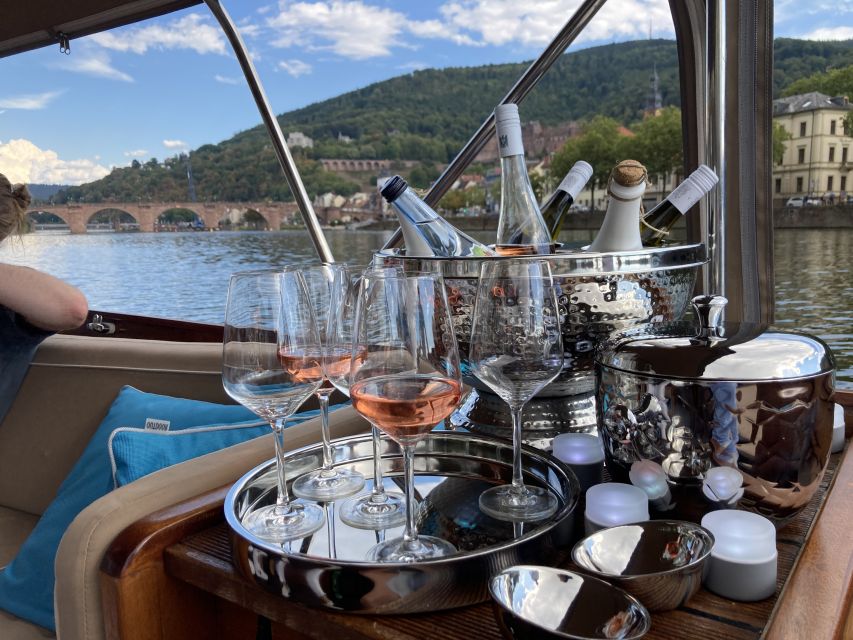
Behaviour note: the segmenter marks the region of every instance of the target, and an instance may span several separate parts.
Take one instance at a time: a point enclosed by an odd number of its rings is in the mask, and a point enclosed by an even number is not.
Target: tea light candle
[[[601,529],[626,524],[649,520],[648,499],[646,493],[640,488],[627,484],[610,482],[595,485],[586,491],[585,527],[587,536]]]
[[[671,508],[671,496],[666,473],[660,464],[651,460],[640,460],[633,463],[629,472],[629,478],[632,484],[645,492],[651,505],[654,509],[663,511]]]
[[[702,493],[716,508],[733,508],[744,494],[742,474],[737,469],[730,467],[715,467],[706,471],[702,486]]]
[[[834,404],[834,419],[832,440],[831,447],[831,452],[836,453],[843,450],[845,441],[845,430],[844,407],[839,404]]]
[[[719,510],[710,512],[703,517],[701,524],[714,535],[715,543],[711,552],[704,581],[708,589],[726,598],[741,601],[753,601],[765,599],[775,593],[777,568],[776,531],[772,522],[762,516],[750,512],[735,510]]]
[[[604,453],[603,444],[599,435],[584,433],[566,433],[557,435],[552,442],[552,451],[553,455],[569,466],[578,478],[582,493],[594,485],[601,483],[603,479],[603,469]]]

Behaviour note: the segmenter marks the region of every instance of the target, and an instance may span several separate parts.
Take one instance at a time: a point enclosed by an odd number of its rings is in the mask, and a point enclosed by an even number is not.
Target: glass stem
[[[522,471],[522,459],[521,455],[522,437],[522,420],[523,405],[511,407],[513,438],[513,468],[512,487],[513,491],[520,494],[525,492]]]
[[[374,500],[378,496],[384,497],[385,492],[381,464],[381,450],[380,431],[375,425],[371,424],[372,441],[373,445],[374,469],[374,485],[372,493]]]
[[[417,543],[418,535],[415,519],[415,510],[414,506],[415,502],[414,467],[414,444],[400,445],[403,451],[404,473],[406,501],[406,524],[403,536],[405,546],[411,548]]]
[[[315,392],[319,402],[321,414],[321,431],[323,446],[323,471],[334,473],[330,437],[329,414],[329,400],[333,389],[321,388]]]
[[[290,513],[291,509],[290,498],[287,488],[285,469],[285,453],[283,440],[286,418],[278,418],[271,424],[274,434],[276,462],[277,480],[278,489],[276,501],[276,511],[280,514],[285,514]]]

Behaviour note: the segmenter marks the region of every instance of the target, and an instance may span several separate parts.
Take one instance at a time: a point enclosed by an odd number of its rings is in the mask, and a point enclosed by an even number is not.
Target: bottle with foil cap
[[[639,230],[641,201],[646,188],[648,172],[642,164],[634,160],[624,160],[617,164],[612,171],[608,185],[609,200],[604,220],[598,233],[589,248],[590,251],[599,252],[633,251],[643,249]]]
[[[712,169],[705,165],[701,165],[679,185],[662,201],[642,216],[640,230],[643,246],[660,246],[668,236],[671,229],[681,217],[697,203],[699,199],[711,190],[718,183],[718,177]]]
[[[593,168],[589,163],[582,160],[575,163],[556,189],[540,208],[541,214],[550,234],[551,239],[556,242],[566,217],[577,196],[592,176]]]
[[[501,161],[501,189],[500,212],[495,250],[500,254],[510,256],[544,254],[553,253],[550,234],[541,214],[527,173],[518,108],[516,104],[502,104],[495,109],[495,123]]]
[[[381,187],[380,192],[384,199],[392,205],[398,217],[404,239],[407,256],[470,257],[482,257],[496,255],[491,249],[457,229],[438,214],[411,189],[402,177],[394,176]]]

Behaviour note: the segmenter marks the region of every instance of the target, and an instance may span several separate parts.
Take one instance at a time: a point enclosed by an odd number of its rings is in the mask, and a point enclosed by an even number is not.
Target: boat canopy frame
[[[719,189],[700,206],[701,215],[688,221],[688,240],[707,244],[710,261],[702,273],[701,292],[721,294],[728,297],[727,318],[734,321],[772,322],[773,316],[772,132],[773,0],[669,0],[676,33],[679,61],[685,175],[702,163],[710,165],[720,176]],[[76,38],[201,4],[201,0],[29,0],[5,15],[0,25],[0,57],[58,43],[65,47]],[[284,173],[321,261],[335,261],[275,116],[237,28],[219,0],[204,0],[225,33],[241,66]],[[558,34],[504,96],[502,103],[520,103],[607,0],[583,0]],[[435,205],[494,134],[494,116],[490,113],[432,186],[425,199]],[[401,235],[396,232],[387,246],[398,246]]]

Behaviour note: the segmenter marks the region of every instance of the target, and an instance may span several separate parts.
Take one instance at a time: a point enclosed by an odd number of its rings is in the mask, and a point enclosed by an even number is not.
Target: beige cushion
[[[187,343],[57,335],[45,341],[40,347],[14,403],[0,426],[0,452],[16,452],[3,457],[3,466],[0,470],[0,505],[40,515],[53,499],[60,484],[77,460],[123,385],[132,385],[144,391],[217,402],[231,402],[224,393],[221,382],[221,343]]]
[[[18,549],[37,523],[38,517],[33,515],[5,508],[0,507],[0,567],[7,565],[15,555]],[[50,638],[54,637],[53,633],[47,630],[20,619],[7,612],[0,610],[0,640],[24,640]]]
[[[272,435],[244,443],[173,466],[145,477],[110,493],[88,507],[75,519],[61,541],[56,561],[56,580],[55,598],[58,635],[64,640],[101,640],[104,636],[99,579],[99,567],[105,551],[116,535],[134,522],[151,513],[234,481],[251,468],[273,457]],[[330,415],[332,436],[337,437],[366,432],[369,425],[349,406]],[[316,418],[287,430],[285,440],[288,449],[300,447],[319,440],[320,419]]]

